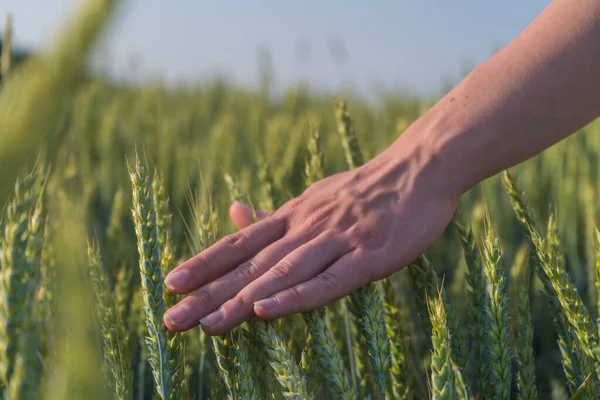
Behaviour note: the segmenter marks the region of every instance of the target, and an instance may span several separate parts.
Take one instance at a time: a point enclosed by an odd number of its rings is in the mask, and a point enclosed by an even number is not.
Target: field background
[[[290,88],[282,94],[274,94],[267,78],[257,89],[244,89],[223,80],[177,88],[160,85],[121,85],[87,73],[84,61],[88,50],[109,14],[106,2],[95,1],[71,27],[45,56],[35,56],[6,72],[0,91],[0,206],[12,195],[15,179],[37,166],[48,174],[44,198],[50,227],[47,238],[55,253],[58,308],[47,337],[60,337],[55,348],[46,351],[57,367],[45,375],[44,393],[49,397],[67,393],[73,397],[102,398],[101,346],[97,343],[89,310],[94,307],[89,282],[80,276],[87,269],[86,240],[96,239],[112,286],[123,268],[132,271],[130,314],[137,315],[140,309],[137,242],[131,215],[132,194],[129,170],[136,162],[136,150],[151,167],[162,174],[172,216],[173,259],[180,262],[193,254],[192,245],[196,232],[194,212],[207,210],[210,202],[216,209],[224,235],[234,230],[226,216],[231,197],[224,175],[229,174],[238,182],[242,191],[255,206],[268,209],[304,191],[307,144],[311,133],[320,132],[325,176],[348,169],[336,119],[336,100],[346,99],[360,146],[367,161],[389,145],[436,100],[391,93],[371,101],[348,91],[326,96],[302,86]],[[539,219],[546,222],[552,210],[556,211],[561,250],[565,257],[565,266],[594,321],[597,317],[595,284],[596,246],[595,226],[598,218],[600,127],[596,121],[554,147],[513,169]],[[525,232],[516,218],[499,176],[492,177],[463,196],[459,208],[480,244],[484,236],[485,200],[503,252],[500,265],[506,272],[511,311],[517,316],[517,292],[525,286],[521,270],[529,263],[530,249]],[[565,398],[568,391],[550,310],[538,278],[531,283],[531,311],[537,383],[542,398]],[[467,267],[458,233],[451,226],[426,254],[441,279],[459,320],[469,321],[466,275]],[[211,391],[224,397],[212,350],[198,329],[186,333],[186,372],[192,398],[206,398]],[[152,398],[152,376],[139,342],[132,353],[137,398]],[[411,341],[421,345],[426,331],[419,331],[414,302],[408,288],[407,270],[402,270],[393,278],[400,297],[406,298],[408,313],[402,318],[415,327]],[[303,350],[301,319],[294,317],[285,323],[296,328],[283,330],[291,352],[299,361]],[[128,337],[143,336],[143,323],[128,325]],[[346,360],[354,352],[341,342],[341,348]],[[426,343],[422,358],[431,356]],[[198,369],[202,361],[209,366]]]

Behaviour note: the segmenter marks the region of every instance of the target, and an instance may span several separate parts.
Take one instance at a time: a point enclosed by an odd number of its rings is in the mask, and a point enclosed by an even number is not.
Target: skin
[[[165,284],[172,292],[189,295],[165,314],[164,321],[169,330],[184,331],[201,324],[203,330],[210,335],[222,334],[256,315],[264,319],[278,318],[317,308],[347,295],[367,283],[387,277],[411,262],[434,243],[449,223],[461,195],[479,182],[535,155],[584,126],[600,114],[600,2],[589,0],[555,0],[515,39],[501,51],[483,63],[415,123],[386,150],[361,167],[323,179],[273,213],[260,213],[261,221],[251,224],[251,209],[235,202],[230,209],[231,220],[241,229],[177,267],[167,276]]]

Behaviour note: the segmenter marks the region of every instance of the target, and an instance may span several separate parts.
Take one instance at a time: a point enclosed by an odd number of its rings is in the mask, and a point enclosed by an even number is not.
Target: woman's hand
[[[235,223],[246,227],[222,240],[176,268],[167,276],[166,285],[172,292],[189,295],[167,312],[164,321],[169,329],[182,332],[199,324],[210,335],[222,334],[256,315],[262,318],[278,318],[317,308],[349,294],[367,283],[389,276],[412,261],[438,238],[450,220],[461,193],[450,188],[439,163],[433,156],[417,148],[397,150],[399,146],[394,146],[360,168],[328,177],[310,187],[300,196],[288,202],[274,213],[258,216],[263,219],[250,225],[250,209],[238,203],[232,206],[230,214]]]

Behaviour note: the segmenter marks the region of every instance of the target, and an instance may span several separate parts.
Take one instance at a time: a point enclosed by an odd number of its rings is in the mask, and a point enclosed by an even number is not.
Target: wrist
[[[494,174],[502,163],[501,152],[490,138],[497,136],[493,133],[498,131],[497,125],[475,106],[471,105],[465,88],[469,83],[467,78],[464,82],[442,99],[406,130],[388,150],[396,156],[418,158],[415,162],[424,175],[430,176],[443,191],[460,196],[482,180]],[[485,151],[490,148],[496,151]]]
[[[461,169],[462,165],[455,162],[450,150],[433,131],[434,126],[421,118],[412,125],[387,149],[362,167],[362,171],[369,175],[375,173],[390,184],[403,189],[408,185],[416,190],[426,192],[426,196],[442,197],[451,202],[456,202],[467,189],[465,175]]]

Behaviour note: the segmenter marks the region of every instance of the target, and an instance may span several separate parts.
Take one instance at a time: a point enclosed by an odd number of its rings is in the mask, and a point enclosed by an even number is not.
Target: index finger
[[[225,237],[212,246],[203,251],[172,270],[165,279],[165,284],[170,291],[179,294],[189,293],[218,278],[235,268],[255,255],[261,250],[270,244],[284,236],[286,224],[283,217],[277,216],[272,216]]]

